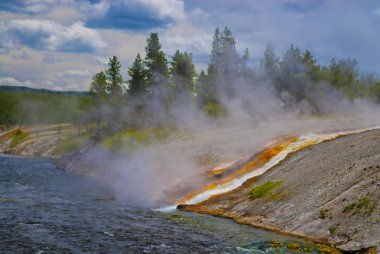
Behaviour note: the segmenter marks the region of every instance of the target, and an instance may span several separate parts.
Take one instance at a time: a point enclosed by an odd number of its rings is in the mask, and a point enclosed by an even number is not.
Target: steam
[[[280,106],[276,112],[266,111],[266,105],[258,109],[260,114],[256,117],[245,110],[246,106],[238,103],[228,104],[229,109],[233,108],[237,112],[221,122],[211,123],[207,117],[205,122],[195,114],[203,115],[195,109],[185,119],[184,109],[172,113],[179,112],[179,125],[187,126],[191,122],[190,128],[175,135],[162,142],[158,142],[147,147],[143,147],[129,155],[115,153],[97,148],[89,151],[86,155],[87,160],[103,169],[102,180],[104,180],[111,186],[118,201],[138,206],[151,206],[158,207],[176,204],[181,198],[194,191],[201,189],[207,184],[206,171],[214,167],[243,158],[247,158],[258,152],[270,141],[281,136],[292,134],[322,133],[365,128],[372,126],[380,125],[379,112],[376,106],[367,101],[358,100],[351,104],[341,115],[330,118],[317,119],[313,116],[303,114],[301,118],[297,112],[283,112]],[[206,166],[199,164],[199,158],[206,155],[213,157],[213,162]]]
[[[202,188],[208,181],[205,172],[218,165],[249,157],[258,152],[270,141],[284,135],[300,135],[310,133],[323,133],[367,128],[380,125],[380,106],[369,99],[348,99],[343,93],[327,83],[314,84],[305,78],[303,81],[308,90],[309,99],[298,100],[289,92],[276,90],[264,72],[259,70],[253,82],[247,81],[241,74],[231,71],[232,87],[218,86],[215,92],[218,96],[219,102],[226,110],[226,115],[215,119],[207,115],[194,101],[193,95],[188,92],[179,92],[170,106],[165,98],[167,91],[163,85],[158,88],[162,96],[158,96],[151,100],[141,97],[130,98],[126,106],[121,106],[110,115],[115,116],[131,126],[135,125],[140,127],[155,126],[159,120],[177,128],[167,139],[158,140],[147,146],[139,146],[137,150],[127,155],[120,151],[112,151],[96,146],[83,153],[84,159],[90,163],[90,169],[94,171],[92,175],[110,186],[118,201],[139,206],[158,206],[174,204],[188,193]],[[104,114],[109,113],[112,108],[103,108]],[[29,108],[34,108],[33,102],[27,102]],[[315,115],[315,108],[319,109],[319,114]],[[230,57],[233,64],[236,56]],[[298,68],[305,69],[305,65]]]

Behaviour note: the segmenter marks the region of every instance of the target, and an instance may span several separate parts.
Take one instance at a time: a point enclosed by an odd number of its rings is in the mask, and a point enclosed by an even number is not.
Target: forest
[[[239,54],[236,48],[236,41],[232,31],[226,27],[221,31],[218,27],[214,32],[208,68],[197,73],[191,53],[177,50],[170,60],[163,50],[157,33],[151,33],[146,41],[145,58],[137,54],[131,66],[127,69],[129,77],[125,78],[121,75],[122,67],[117,56],[110,57],[107,69],[95,74],[92,78],[88,95],[80,96],[76,94],[49,94],[38,92],[14,92],[4,91],[0,92],[0,124],[7,124],[41,122],[72,122],[76,124],[91,123],[95,126],[92,131],[98,135],[104,135],[108,133],[116,133],[124,129],[136,129],[148,127],[175,126],[189,115],[193,118],[204,117],[212,121],[226,118],[241,110],[246,112],[248,116],[258,119],[267,119],[269,111],[319,115],[340,113],[356,100],[363,100],[380,103],[380,81],[372,74],[360,74],[358,67],[358,62],[353,58],[337,59],[333,58],[328,66],[319,65],[310,50],[303,50],[293,44],[278,57],[273,46],[268,43],[258,66],[254,67],[250,63],[250,53],[248,49]]]

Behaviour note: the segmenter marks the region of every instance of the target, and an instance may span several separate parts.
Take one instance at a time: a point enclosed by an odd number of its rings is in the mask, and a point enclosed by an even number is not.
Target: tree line
[[[308,105],[308,113],[329,113],[325,105],[326,101],[341,98],[351,101],[357,98],[369,98],[380,103],[380,82],[373,74],[359,75],[358,63],[355,59],[349,58],[338,60],[333,58],[328,66],[319,65],[315,58],[309,50],[303,51],[298,47],[291,45],[280,57],[276,55],[274,48],[270,42],[267,46],[258,67],[254,68],[249,65],[250,54],[247,48],[241,55],[237,52],[235,38],[230,30],[226,27],[221,31],[218,27],[214,32],[210,59],[207,69],[196,73],[191,53],[177,50],[169,61],[163,50],[159,40],[158,33],[151,33],[146,42],[144,59],[138,53],[128,70],[129,79],[125,80],[120,73],[121,65],[116,55],[110,58],[107,70],[102,71],[94,75],[90,87],[90,94],[93,99],[93,111],[90,115],[96,119],[98,132],[106,130],[116,132],[127,126],[143,127],[148,126],[157,126],[171,122],[170,112],[172,108],[183,106],[193,106],[197,107],[208,115],[216,118],[228,115],[228,111],[223,102],[239,97],[240,91],[254,91],[255,87],[268,86],[280,103],[279,107],[285,110],[291,110],[299,107],[300,103]],[[329,98],[333,92],[337,97]]]

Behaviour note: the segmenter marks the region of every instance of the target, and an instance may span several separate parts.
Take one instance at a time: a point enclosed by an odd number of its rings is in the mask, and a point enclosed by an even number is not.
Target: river
[[[0,155],[0,253],[155,253],[248,253],[280,253],[272,248],[269,243],[273,240],[289,243],[300,240],[275,234],[248,226],[238,224],[226,219],[177,211],[169,212],[159,212],[152,208],[131,207],[127,204],[118,202],[112,198],[112,191],[94,181],[81,177],[71,175],[57,169],[52,161],[42,158],[26,158],[4,155]],[[289,253],[284,247],[282,253]]]

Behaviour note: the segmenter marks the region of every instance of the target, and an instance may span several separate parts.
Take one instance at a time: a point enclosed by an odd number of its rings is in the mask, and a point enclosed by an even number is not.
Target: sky
[[[176,50],[191,52],[198,71],[205,68],[209,60],[213,32],[218,27],[222,28],[226,26],[232,30],[237,42],[237,51],[241,54],[246,47],[250,50],[251,64],[257,67],[267,43],[271,42],[279,56],[292,44],[304,50],[310,49],[320,64],[327,65],[333,57],[340,59],[350,57],[358,60],[361,73],[372,73],[380,79],[380,1],[376,0],[244,0],[1,0],[0,5],[0,85],[13,85],[62,90],[87,90],[94,74],[107,68],[108,59],[114,55],[120,59],[122,66],[122,73],[125,80],[129,79],[127,72],[137,53],[144,55],[146,39],[151,32],[158,32],[163,49],[169,60]]]

